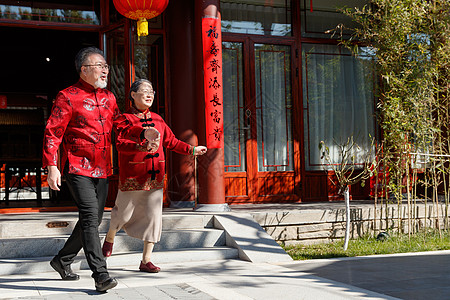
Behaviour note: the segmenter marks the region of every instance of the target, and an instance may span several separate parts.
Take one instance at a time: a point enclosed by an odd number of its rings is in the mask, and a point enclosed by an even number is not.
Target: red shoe
[[[113,243],[108,242],[105,240],[102,248],[102,252],[105,258],[106,257],[110,257],[112,253],[113,245]]]
[[[148,264],[143,264],[142,261],[141,261],[139,269],[141,272],[158,273],[160,270],[160,268],[154,265],[150,262],[146,263]]]

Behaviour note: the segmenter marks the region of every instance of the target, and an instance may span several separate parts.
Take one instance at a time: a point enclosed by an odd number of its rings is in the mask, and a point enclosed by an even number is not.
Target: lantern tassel
[[[140,18],[137,22],[137,32],[139,37],[142,36],[147,36],[148,34],[148,23],[146,19],[144,18]]]

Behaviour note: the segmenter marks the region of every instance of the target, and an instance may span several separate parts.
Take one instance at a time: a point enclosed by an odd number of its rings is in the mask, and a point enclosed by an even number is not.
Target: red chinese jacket
[[[119,131],[139,139],[143,127],[132,127],[119,118],[120,112],[117,106],[115,97],[109,90],[96,88],[80,79],[77,83],[59,92],[56,98],[44,132],[43,153],[43,168],[52,165],[57,165],[58,148],[62,142],[61,157],[61,169],[65,167],[67,162],[69,167],[68,173],[98,178],[105,178],[111,174],[111,133],[113,125]]]
[[[147,151],[146,145],[147,141],[141,142],[136,139],[132,138],[123,131],[118,133],[116,145],[119,155],[119,189],[122,191],[147,190],[163,188],[164,183],[165,169],[164,147],[175,152],[182,154],[192,154],[193,148],[191,145],[177,139],[171,130],[161,117],[157,114],[149,111],[141,112],[134,108],[129,111],[118,118],[127,120],[121,123],[129,122],[130,124],[144,128],[153,127],[160,132],[160,146],[156,152],[152,154]]]

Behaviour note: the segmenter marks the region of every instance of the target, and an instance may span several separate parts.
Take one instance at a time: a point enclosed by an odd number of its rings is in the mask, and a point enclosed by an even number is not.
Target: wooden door
[[[239,41],[224,41],[223,46],[224,110],[225,170],[226,197],[228,203],[285,202],[293,202],[299,199],[295,191],[299,184],[298,162],[294,161],[294,153],[298,151],[298,145],[294,142],[293,131],[293,99],[292,44],[272,44],[259,42],[247,37]]]

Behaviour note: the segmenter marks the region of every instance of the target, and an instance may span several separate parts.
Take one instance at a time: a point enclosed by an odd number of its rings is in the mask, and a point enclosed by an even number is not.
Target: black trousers
[[[106,178],[94,178],[78,175],[64,173],[70,191],[75,201],[79,211],[79,219],[74,228],[73,232],[57,255],[64,266],[69,265],[73,262],[79,251],[83,248],[89,266],[93,273],[92,276],[96,281],[101,281],[109,276],[106,266],[106,262],[101,249],[101,245],[98,228],[102,220],[105,202],[107,197],[109,180]]]

